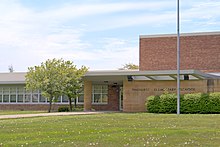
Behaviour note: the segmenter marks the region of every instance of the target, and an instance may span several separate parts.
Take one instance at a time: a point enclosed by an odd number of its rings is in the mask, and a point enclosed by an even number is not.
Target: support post
[[[84,81],[84,111],[91,111],[92,107],[92,82],[90,81]]]

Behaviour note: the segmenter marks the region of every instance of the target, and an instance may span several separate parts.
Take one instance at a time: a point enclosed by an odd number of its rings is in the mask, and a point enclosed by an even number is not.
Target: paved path
[[[93,111],[89,112],[62,112],[50,113],[46,113],[30,114],[23,114],[7,115],[0,115],[0,119],[16,118],[23,118],[34,117],[49,116],[60,116],[75,115],[87,115],[96,114],[109,113],[107,112],[99,111],[95,112],[97,111]]]

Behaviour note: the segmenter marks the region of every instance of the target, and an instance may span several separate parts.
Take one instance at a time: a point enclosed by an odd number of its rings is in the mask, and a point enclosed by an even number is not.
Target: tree
[[[14,70],[13,65],[9,65],[8,68],[8,69],[10,73],[14,72]]]
[[[56,60],[58,59],[54,59],[52,60],[48,60],[44,63],[40,63],[42,64],[40,66],[30,67],[27,69],[29,70],[26,76],[26,89],[29,90],[40,90],[44,96],[48,99],[49,103],[49,107],[48,112],[52,111],[51,110],[52,102],[62,95],[66,95],[68,97],[70,110],[72,111],[72,99],[74,99],[75,103],[75,107],[76,105],[76,98],[79,97],[82,90],[83,81],[82,80],[82,76],[86,73],[88,69],[87,67],[83,66],[79,69],[77,69],[73,62],[69,61],[65,61],[62,59]]]
[[[124,67],[120,68],[118,69],[120,70],[134,70],[139,69],[139,66],[135,64],[131,63],[129,63],[122,66]]]
[[[65,74],[62,70],[64,66],[64,60],[60,59],[59,60],[55,59],[50,60],[48,59],[45,63],[41,63],[41,65],[39,66],[29,67],[28,70],[26,77],[26,89],[32,91],[36,90],[40,90],[43,96],[47,98],[49,102],[49,104],[48,113],[49,111],[50,113],[53,100],[62,94],[63,90],[63,85],[65,82]]]
[[[81,93],[83,90],[83,82],[82,77],[88,70],[88,68],[84,66],[83,66],[79,69],[76,68],[76,65],[73,64],[73,62],[68,61],[66,62],[65,62],[64,70],[66,74],[65,78],[65,82],[63,90],[63,94],[64,94],[68,97],[69,101],[69,108],[71,112],[72,110],[72,100],[74,100],[75,108],[76,106],[76,100],[79,96],[80,98]]]

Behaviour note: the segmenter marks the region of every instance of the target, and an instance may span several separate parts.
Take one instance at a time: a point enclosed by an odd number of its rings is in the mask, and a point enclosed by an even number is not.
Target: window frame
[[[108,94],[109,89],[108,91],[108,85],[103,85],[99,84],[101,85],[92,85],[92,104],[96,104],[94,105],[101,104],[108,104],[109,97]],[[100,95],[100,100],[101,98],[100,102],[98,101],[99,102],[95,102],[95,95]],[[107,96],[107,101],[105,102],[106,101],[103,102],[104,97],[102,96]],[[97,90],[96,87],[99,87]],[[96,92],[99,91],[101,92]]]

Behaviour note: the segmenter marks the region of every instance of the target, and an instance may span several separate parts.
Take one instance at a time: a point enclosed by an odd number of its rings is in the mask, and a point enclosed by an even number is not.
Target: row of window
[[[41,95],[40,91],[28,92],[23,88],[25,87],[0,87],[0,103],[48,103],[46,98]],[[59,103],[68,103],[68,97],[66,96],[60,96],[57,100],[56,102]],[[83,95],[83,94],[78,98],[77,99],[77,103],[79,103],[79,104],[84,102]]]
[[[20,86],[21,87],[0,87],[0,103],[48,103],[46,98],[42,96],[41,92],[40,91],[36,91],[32,92],[31,93],[26,91],[24,87]],[[92,90],[92,103],[95,104],[107,104],[108,102],[108,86],[106,85],[93,85]],[[66,96],[61,96],[57,99],[57,103],[68,103],[68,97]],[[80,97],[77,98],[77,103],[80,104],[84,103],[84,98],[83,92]]]

